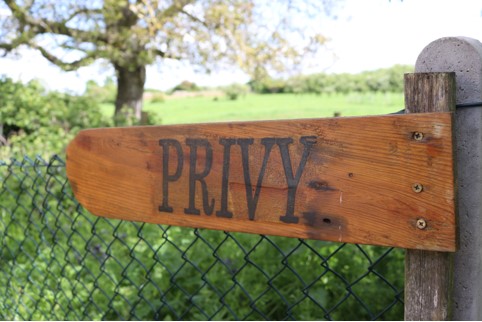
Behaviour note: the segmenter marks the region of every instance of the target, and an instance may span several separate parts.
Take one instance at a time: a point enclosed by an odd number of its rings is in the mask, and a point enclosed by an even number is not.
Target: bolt
[[[417,228],[422,230],[426,228],[427,226],[427,222],[422,218],[418,219],[417,218],[416,226]]]
[[[421,141],[423,139],[424,135],[422,132],[413,132],[412,137],[413,139],[417,141]]]
[[[415,183],[412,185],[412,189],[415,193],[419,193],[423,191],[423,185],[419,183]]]

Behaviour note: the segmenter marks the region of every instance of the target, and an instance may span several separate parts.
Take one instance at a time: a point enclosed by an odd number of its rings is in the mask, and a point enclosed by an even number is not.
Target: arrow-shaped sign
[[[67,174],[76,197],[94,215],[128,220],[212,229],[344,242],[382,245],[453,252],[456,248],[452,132],[452,115],[448,113],[432,113],[365,117],[162,126],[82,130],[69,146],[67,152]]]

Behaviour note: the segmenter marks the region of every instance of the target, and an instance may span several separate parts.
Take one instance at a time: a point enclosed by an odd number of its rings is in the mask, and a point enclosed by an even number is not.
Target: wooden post
[[[455,156],[454,162],[457,175],[456,179],[458,217],[459,247],[454,256],[454,262],[453,319],[465,321],[482,320],[482,189],[482,105],[478,102],[482,102],[482,43],[475,39],[464,37],[445,37],[436,40],[427,45],[418,56],[415,66],[415,72],[455,72],[456,78],[456,104],[467,105],[473,105],[469,108],[465,107],[457,108],[454,119],[454,128],[455,136],[454,140]]]
[[[451,320],[451,298],[453,275],[453,254],[449,253],[418,250],[407,250],[405,262],[405,320]],[[405,75],[405,105],[406,113],[441,112],[455,111],[455,73],[416,73]]]

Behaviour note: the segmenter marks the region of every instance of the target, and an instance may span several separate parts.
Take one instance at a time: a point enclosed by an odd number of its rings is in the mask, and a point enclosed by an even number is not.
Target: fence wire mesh
[[[403,316],[403,250],[397,249],[266,236],[183,228],[106,219],[93,216],[79,205],[72,194],[65,175],[65,162],[56,156],[49,160],[27,158],[0,163],[0,319],[17,320],[278,320],[371,320],[379,319],[401,320]]]

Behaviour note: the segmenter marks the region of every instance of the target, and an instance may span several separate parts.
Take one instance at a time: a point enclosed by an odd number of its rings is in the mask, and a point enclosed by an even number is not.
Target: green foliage
[[[25,85],[2,76],[0,80],[0,121],[2,142],[0,146],[0,160],[11,157],[36,154],[47,157],[55,153],[62,153],[67,144],[80,129],[94,127],[109,126],[110,122],[100,111],[97,104],[90,96],[78,96],[55,92],[46,92],[39,82],[32,81]]]
[[[112,78],[107,78],[105,82],[102,86],[98,84],[92,80],[88,81],[86,85],[86,89],[84,95],[88,96],[93,100],[100,104],[101,103],[108,103],[113,104],[115,103],[117,86],[116,85]]]
[[[266,78],[260,81],[252,81],[248,84],[254,92],[263,94],[274,93],[289,93],[300,94],[304,93],[327,94],[339,93],[344,94],[355,92],[356,93],[379,92],[384,93],[390,92],[395,93],[399,93],[403,92],[403,73],[413,71],[413,67],[404,65],[396,65],[390,68],[368,71],[357,74],[315,74],[304,76],[298,76],[290,78],[286,80]]]
[[[242,96],[246,96],[249,91],[249,87],[245,85],[239,84],[232,84],[223,88],[222,89],[222,90],[229,100],[236,100],[240,97]]]
[[[286,85],[285,81],[279,79],[275,79],[267,77],[260,80],[253,80],[248,83],[248,84],[251,88],[251,90],[257,93],[264,94],[284,93],[285,91]]]
[[[162,125],[162,119],[159,115],[155,113],[143,112],[142,113],[141,119],[137,119],[132,110],[128,106],[125,106],[121,109],[121,113],[116,114],[114,117],[114,122],[115,126],[119,127],[128,126],[153,125]]]
[[[272,319],[283,319],[288,309],[298,320],[317,320],[321,319],[350,320],[372,319],[390,306],[403,288],[403,250],[394,250],[385,256],[385,248],[349,245],[273,237],[171,227],[96,218],[77,206],[65,181],[64,167],[58,165],[33,168],[27,164],[10,171],[0,164],[0,231],[2,235],[0,250],[0,320],[82,320],[140,320],[175,319],[196,320],[263,319],[258,310]],[[63,149],[67,141],[81,128],[110,125],[90,97],[47,92],[36,82],[23,85],[3,78],[0,82],[0,120],[9,145],[0,148],[3,157],[38,153],[44,156]],[[361,93],[322,95],[290,94],[268,95],[247,95],[245,100],[212,102],[211,98],[174,99],[148,106],[153,116],[156,109],[162,109],[168,123],[199,122],[218,120],[330,116],[335,108],[345,115],[358,115],[393,112],[403,107],[403,97],[390,93]],[[403,318],[403,305],[397,304],[379,318],[397,321]],[[319,302],[327,309],[340,305],[327,316],[320,315]],[[124,124],[138,124],[136,119],[125,119]],[[355,294],[340,302],[351,292]]]
[[[264,320],[264,315],[273,320],[285,319],[287,312],[299,320],[367,320],[376,317],[388,320],[399,320],[403,318],[403,306],[396,300],[403,287],[403,251],[371,246],[362,246],[256,235],[153,225],[94,217],[76,205],[69,187],[65,182],[65,168],[58,160],[47,165],[37,159],[17,163],[8,167],[0,165],[0,199],[0,229],[2,233],[0,255],[0,319],[5,320],[206,320]]]
[[[193,92],[198,91],[200,90],[199,86],[192,82],[185,80],[179,84],[174,87],[171,91],[171,92],[180,91],[184,91]]]
[[[154,92],[150,94],[149,102],[152,103],[163,103],[165,101],[165,97],[164,93],[160,92]]]

